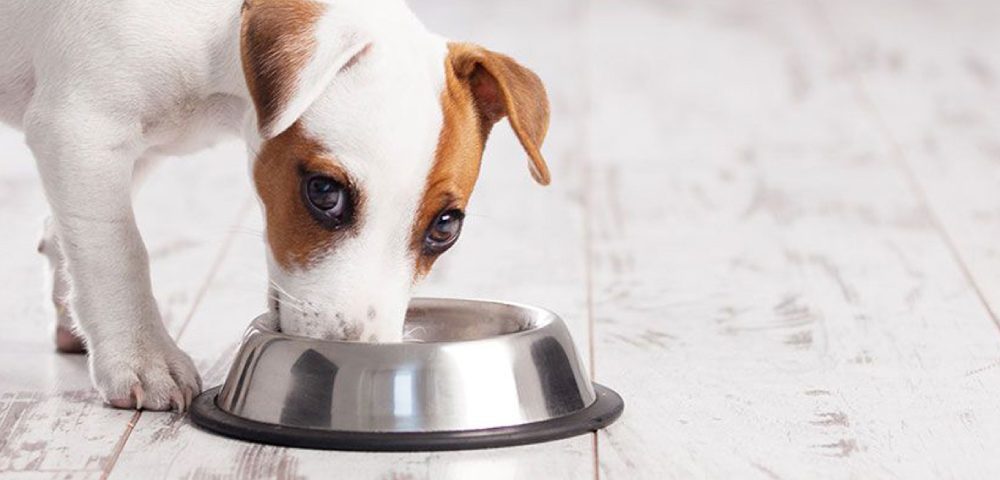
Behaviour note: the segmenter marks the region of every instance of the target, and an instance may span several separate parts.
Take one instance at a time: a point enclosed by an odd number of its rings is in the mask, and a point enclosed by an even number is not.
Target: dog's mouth
[[[280,307],[282,299],[278,290],[272,286],[268,288],[268,317],[269,324],[268,326],[277,332],[281,331],[280,313],[281,311]]]
[[[363,336],[365,325],[361,323],[346,321],[344,313],[332,313],[324,315],[323,311],[317,309],[316,305],[306,301],[292,301],[291,295],[284,295],[280,287],[272,286],[268,290],[268,327],[278,332],[318,339],[342,341],[363,341]],[[375,337],[369,335],[370,341],[375,341]]]

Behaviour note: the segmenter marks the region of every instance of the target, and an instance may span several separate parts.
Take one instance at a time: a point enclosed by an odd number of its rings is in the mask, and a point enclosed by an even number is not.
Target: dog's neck
[[[250,101],[242,66],[240,48],[242,21],[242,9],[244,0],[228,0],[224,9],[219,14],[224,16],[218,19],[217,24],[220,28],[215,33],[212,43],[212,75],[213,87],[221,93],[236,95]]]
[[[233,117],[228,120],[239,129],[246,128],[246,123],[253,118],[253,104],[247,86],[241,58],[241,39],[243,0],[227,0],[221,3],[220,8],[214,13],[219,17],[213,23],[218,26],[211,39],[210,55],[211,63],[209,75],[209,83],[207,91],[214,95],[224,95],[239,98],[242,108],[228,113]]]

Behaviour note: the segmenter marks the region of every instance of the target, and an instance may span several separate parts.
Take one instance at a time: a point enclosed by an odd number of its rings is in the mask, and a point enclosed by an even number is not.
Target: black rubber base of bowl
[[[335,450],[366,451],[431,451],[479,449],[522,445],[566,438],[597,430],[611,424],[623,413],[624,400],[613,390],[595,383],[596,401],[588,407],[574,413],[549,420],[507,427],[458,431],[404,432],[364,432],[320,430],[281,426],[250,420],[230,414],[217,407],[215,400],[220,386],[204,392],[194,400],[190,412],[193,422],[204,429],[226,436],[249,441],[289,447]]]

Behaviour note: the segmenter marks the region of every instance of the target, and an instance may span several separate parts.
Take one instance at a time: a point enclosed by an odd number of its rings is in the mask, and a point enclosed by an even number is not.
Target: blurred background
[[[8,314],[0,322],[0,477],[103,474],[198,478],[309,477],[345,471],[358,478],[913,478],[996,478],[1000,471],[1000,329],[1000,1],[755,1],[633,0],[460,2],[410,1],[431,30],[509,54],[537,72],[548,87],[553,113],[544,151],[554,174],[551,188],[534,186],[517,143],[504,123],[494,129],[462,239],[437,265],[420,294],[483,297],[543,305],[563,314],[596,379],[619,390],[628,402],[622,421],[595,435],[536,446],[483,452],[370,456],[261,447],[214,438],[167,414],[121,412],[102,408],[88,384],[84,359],[52,354],[51,325],[42,295],[43,258],[34,253],[46,207],[29,153],[19,132],[0,129],[0,247],[0,307]],[[264,308],[265,278],[260,221],[241,144],[225,142],[214,149],[163,163],[138,198],[137,214],[151,254],[155,289],[169,329],[198,363],[208,386],[220,382],[241,331]]]

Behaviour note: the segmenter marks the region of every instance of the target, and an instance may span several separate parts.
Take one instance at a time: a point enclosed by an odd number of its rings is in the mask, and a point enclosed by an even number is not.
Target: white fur
[[[253,111],[242,75],[239,52],[240,8],[244,0],[175,0],[170,2],[58,0],[0,0],[0,120],[24,130],[40,171],[72,287],[72,310],[90,351],[91,374],[97,388],[107,401],[127,400],[140,387],[146,408],[184,407],[184,396],[200,390],[198,374],[187,355],[178,349],[165,330],[151,292],[147,254],[132,216],[131,195],[135,164],[150,157],[194,151],[241,130],[252,154],[262,142],[255,127]],[[281,326],[293,333],[322,337],[339,335],[344,322],[364,322],[364,340],[399,340],[414,269],[408,249],[410,231],[441,127],[440,94],[443,84],[444,41],[426,32],[402,1],[333,0],[317,31],[318,52],[301,74],[299,90],[265,135],[276,135],[300,118],[307,131],[327,147],[360,186],[367,198],[361,233],[322,256],[314,266],[300,271],[285,271],[271,260],[269,271],[285,302],[309,304],[309,316],[296,309],[280,308]],[[370,42],[372,48],[356,66],[340,72],[342,64]]]
[[[414,275],[414,262],[409,248],[413,223],[433,159],[442,123],[440,96],[444,83],[445,42],[428,34],[408,11],[401,9],[389,13],[365,11],[354,16],[363,36],[378,39],[357,65],[335,77],[302,118],[304,127],[312,138],[319,140],[344,167],[366,197],[359,220],[363,226],[358,235],[339,241],[333,250],[304,271],[286,272],[271,261],[271,274],[286,294],[280,312],[281,326],[286,332],[315,337],[340,338],[346,326],[368,341],[399,341],[402,335],[403,320]],[[330,15],[345,15],[341,10]]]

